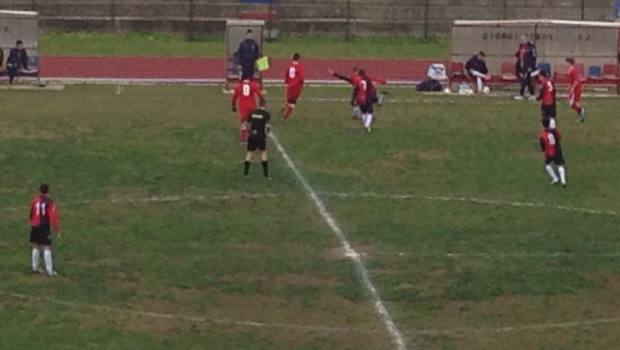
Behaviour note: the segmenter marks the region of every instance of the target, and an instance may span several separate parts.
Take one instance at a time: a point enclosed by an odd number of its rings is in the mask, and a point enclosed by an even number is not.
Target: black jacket
[[[468,73],[470,70],[474,70],[483,74],[488,74],[488,69],[484,60],[479,58],[478,55],[474,55],[466,62],[465,69]]]
[[[260,56],[260,49],[258,43],[253,39],[247,38],[241,42],[238,49],[236,53],[236,57],[239,64],[243,66],[247,66],[255,64],[255,62]]]
[[[518,72],[532,71],[536,69],[537,59],[537,54],[536,47],[532,42],[528,42],[524,44],[520,44],[519,48],[515,55],[517,58],[517,62],[516,66]]]
[[[7,67],[11,67],[20,69],[28,69],[28,58],[26,50],[24,49],[13,48],[10,51],[7,61]]]

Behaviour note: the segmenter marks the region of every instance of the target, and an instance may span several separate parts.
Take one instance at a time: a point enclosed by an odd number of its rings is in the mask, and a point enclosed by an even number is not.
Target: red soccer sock
[[[247,143],[249,136],[249,130],[246,128],[242,128],[240,131],[240,141],[243,143]]]
[[[288,105],[287,105],[285,109],[284,118],[286,120],[288,120],[292,114],[294,110],[294,108]]]

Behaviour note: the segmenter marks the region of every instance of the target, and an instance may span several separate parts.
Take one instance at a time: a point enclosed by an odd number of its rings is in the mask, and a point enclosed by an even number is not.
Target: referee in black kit
[[[260,101],[260,108],[251,113],[249,120],[250,126],[250,134],[247,145],[247,151],[244,164],[244,175],[248,176],[251,164],[255,152],[260,152],[262,169],[265,178],[269,180],[273,180],[269,173],[268,165],[267,140],[268,133],[270,132],[270,124],[271,114],[266,109],[265,101]]]
[[[259,45],[254,38],[253,30],[248,29],[246,33],[246,38],[240,43],[236,54],[238,62],[242,69],[242,75],[241,79],[253,79],[255,74],[256,68],[256,60],[261,56]]]

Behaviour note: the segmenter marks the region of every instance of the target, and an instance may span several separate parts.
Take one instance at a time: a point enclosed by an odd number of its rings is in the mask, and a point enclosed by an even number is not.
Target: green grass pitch
[[[238,126],[226,95],[211,87],[127,87],[119,97],[114,86],[85,86],[50,92],[6,91],[0,95],[2,114],[0,124],[0,349],[393,349],[391,341],[351,263],[280,155],[271,147],[272,184],[264,181],[256,164],[247,180],[241,175],[243,151],[237,141]],[[620,341],[620,238],[618,231],[620,204],[620,124],[617,119],[620,102],[614,99],[586,99],[590,120],[580,125],[562,101],[558,111],[569,180],[569,188],[549,187],[537,141],[539,125],[538,104],[498,98],[439,97],[420,95],[407,89],[392,89],[392,101],[377,110],[375,130],[369,136],[349,115],[348,104],[336,100],[349,98],[349,88],[307,88],[291,121],[274,121],[273,130],[363,258],[371,278],[410,349],[614,349]],[[50,279],[29,272],[27,204],[42,181],[51,183],[53,197],[59,202],[65,235],[54,243],[58,278]],[[282,89],[272,88],[267,98],[275,113],[281,104]]]

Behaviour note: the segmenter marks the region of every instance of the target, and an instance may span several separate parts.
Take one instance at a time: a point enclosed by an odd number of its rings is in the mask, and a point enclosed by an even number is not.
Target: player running
[[[543,121],[545,120],[549,120],[549,126],[552,130],[556,128],[556,92],[555,85],[550,76],[549,72],[543,70],[539,75],[539,80],[541,84],[541,90],[538,99],[541,103],[541,112]]]
[[[360,78],[355,87],[355,99],[356,105],[360,107],[362,120],[364,127],[369,134],[372,130],[373,115],[374,109],[374,104],[378,102],[376,89],[371,79],[366,74],[365,70],[360,70],[359,73]]]
[[[293,56],[292,61],[286,72],[285,81],[286,88],[285,103],[282,110],[282,120],[288,120],[296,107],[296,104],[303,90],[305,71],[303,66],[299,61],[301,57],[299,53],[295,53]]]
[[[362,119],[362,113],[360,107],[356,102],[356,87],[361,79],[360,73],[360,69],[356,67],[353,67],[352,75],[348,77],[337,73],[331,69],[328,69],[329,74],[341,80],[346,81],[353,86],[353,91],[351,100],[352,112],[352,119]],[[374,84],[375,86],[380,85],[384,85],[388,82],[384,79],[374,78],[369,78]],[[382,106],[383,100],[383,94],[377,94],[377,103]]]
[[[266,179],[271,180],[268,168],[268,156],[266,144],[266,140],[267,136],[270,131],[270,121],[271,117],[270,113],[266,110],[265,102],[263,99],[260,103],[260,108],[251,113],[249,121],[250,133],[247,147],[247,151],[244,164],[244,175],[248,176],[251,164],[254,155],[258,150],[260,153],[263,172]]]
[[[560,134],[558,130],[550,127],[550,123],[551,119],[543,119],[542,123],[543,127],[539,137],[541,148],[545,156],[545,169],[551,178],[552,179],[551,186],[561,182],[562,186],[566,188],[566,178],[565,163],[560,142],[561,138]],[[552,165],[556,165],[559,178],[556,174]]]
[[[51,247],[52,243],[51,237],[52,233],[52,227],[57,237],[61,237],[61,232],[59,218],[55,202],[49,196],[49,186],[46,184],[41,184],[39,191],[40,193],[35,196],[31,203],[30,207],[29,220],[31,228],[30,237],[30,242],[32,245],[32,272],[44,272],[51,277],[57,275],[53,268],[53,263]],[[40,270],[40,256],[42,250],[46,270]]]
[[[257,109],[257,99],[261,102],[265,100],[261,93],[259,85],[249,79],[245,79],[240,81],[238,85],[235,88],[232,100],[232,109],[233,113],[237,111],[240,123],[240,141],[242,145],[247,143],[249,134],[248,125],[250,114]]]
[[[568,72],[570,84],[569,93],[569,101],[570,107],[577,113],[579,122],[585,122],[586,116],[586,112],[584,108],[581,103],[581,98],[583,90],[582,78],[582,74],[579,69],[575,63],[575,59],[571,57],[566,58],[566,62],[570,64]]]

